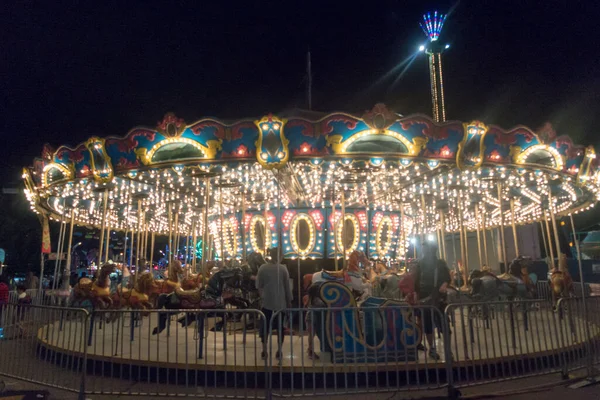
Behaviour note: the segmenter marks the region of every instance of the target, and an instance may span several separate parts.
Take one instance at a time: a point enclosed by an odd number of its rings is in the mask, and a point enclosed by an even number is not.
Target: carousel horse
[[[385,263],[378,261],[373,268],[370,269],[369,281],[373,285],[378,287],[378,296],[389,299],[400,299],[402,293],[400,287],[400,282],[406,278],[406,272],[400,274],[390,271],[385,264]]]
[[[235,267],[223,268],[212,275],[204,288],[200,287],[189,289],[178,286],[173,293],[160,295],[158,299],[158,309],[224,309],[227,304],[242,309],[248,309],[251,304],[246,295],[255,290],[253,270],[257,270],[256,266],[243,265]],[[166,328],[166,324],[169,314],[161,313],[159,317],[159,326],[153,329],[153,334],[158,334]],[[193,313],[188,313],[177,321],[184,327],[188,326],[195,318]]]
[[[350,255],[346,267],[339,271],[328,271],[324,270],[317,272],[312,275],[312,283],[315,284],[331,281],[341,283],[349,287],[360,296],[367,290],[370,289],[370,284],[363,279],[362,273],[360,267],[361,262],[365,266],[370,265],[370,262],[364,253],[360,251],[354,250]]]
[[[157,304],[158,297],[164,294],[170,294],[174,292],[176,288],[180,286],[180,277],[184,272],[181,262],[179,260],[175,260],[168,264],[167,271],[166,270],[167,275],[166,279],[154,280],[153,291],[150,296],[150,300],[153,304]]]
[[[548,273],[549,276],[548,281],[551,291],[553,308],[556,308],[559,299],[571,297],[574,295],[574,286],[572,278],[568,271],[566,255],[561,254],[559,258],[558,265]]]
[[[528,273],[528,261],[522,257],[518,257],[511,262],[508,272],[496,277],[493,273],[486,271],[474,270],[471,274],[469,280],[471,287],[471,295],[474,300],[479,301],[491,301],[503,298],[510,299],[514,299],[519,298],[523,299],[532,297],[535,290],[535,284],[537,281],[537,275]]]
[[[116,264],[108,263],[102,266],[97,277],[94,281],[88,278],[81,278],[79,282],[73,287],[70,305],[72,307],[84,308],[91,311],[96,308],[103,309],[107,309],[111,307],[112,303],[110,283],[110,274],[116,271]]]
[[[153,274],[149,271],[139,273],[133,288],[128,288],[125,279],[117,286],[116,291],[112,294],[113,308],[119,308],[117,309],[128,308],[142,310],[148,310],[153,308],[153,304],[150,300],[150,295],[156,291]]]

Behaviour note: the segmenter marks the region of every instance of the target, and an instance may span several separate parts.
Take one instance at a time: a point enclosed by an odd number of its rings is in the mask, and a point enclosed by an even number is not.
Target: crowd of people
[[[451,274],[446,262],[438,258],[436,244],[424,243],[423,248],[422,258],[414,262],[407,267],[407,272],[397,284],[406,301],[415,307],[415,318],[423,333],[427,344],[429,357],[435,360],[440,359],[434,338],[434,332],[436,327],[441,334],[447,325],[443,323],[442,318],[446,304],[446,294],[452,281]],[[262,311],[268,324],[273,314],[291,307],[292,293],[289,283],[289,274],[287,269],[281,262],[280,253],[276,247],[270,250],[271,262],[264,264],[259,268],[256,280],[256,286],[261,296],[262,302]],[[326,307],[318,294],[317,287],[310,281],[304,282],[305,292],[303,305],[309,308],[305,315],[305,320],[308,336],[307,356],[311,359],[319,359],[314,349],[314,340],[316,327],[315,323],[321,317],[319,309]],[[282,319],[276,319],[273,323],[272,329],[276,332],[277,346],[276,358],[281,359],[281,349],[284,338]],[[267,336],[263,328],[266,324],[261,326],[262,357],[267,358]],[[421,343],[417,345],[417,350],[426,351],[425,344]]]

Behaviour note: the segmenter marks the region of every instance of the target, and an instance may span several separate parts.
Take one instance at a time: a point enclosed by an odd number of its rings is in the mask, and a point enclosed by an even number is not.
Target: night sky
[[[549,120],[559,134],[569,134],[576,142],[600,144],[596,129],[600,124],[600,82],[598,26],[599,9],[595,2],[583,1],[465,1],[459,2],[397,1],[241,2],[107,1],[53,2],[11,1],[3,3],[0,23],[1,35],[0,170],[2,186],[19,184],[20,168],[41,154],[42,143],[75,145],[92,135],[123,135],[137,125],[154,127],[166,112],[173,111],[189,123],[206,116],[225,118],[255,117],[296,107],[306,108],[304,80],[307,49],[312,53],[314,84],[313,109],[320,111],[347,111],[361,113],[379,101],[405,115],[417,112],[431,114],[426,57],[418,56],[399,80],[401,67],[382,79],[426,40],[418,25],[423,11],[452,9],[440,39],[452,45],[444,57],[444,75],[448,119],[478,120],[508,128],[520,123],[536,129]]]

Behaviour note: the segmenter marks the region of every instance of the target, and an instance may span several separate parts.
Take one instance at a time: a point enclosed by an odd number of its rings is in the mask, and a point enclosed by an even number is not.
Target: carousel
[[[519,126],[508,130],[479,122],[436,122],[424,115],[402,116],[379,104],[359,116],[346,113],[322,114],[298,110],[255,119],[224,121],[209,117],[190,124],[170,113],[153,128],[136,128],[123,136],[94,137],[74,147],[44,148],[42,156],[22,172],[32,210],[61,224],[61,245],[70,250],[75,225],[99,229],[97,264],[103,266],[95,281],[80,282],[73,291],[95,299],[90,310],[114,307],[185,309],[211,309],[219,306],[226,285],[251,293],[253,284],[244,288],[271,247],[278,247],[290,270],[299,299],[304,291],[301,276],[312,273],[329,276],[319,295],[326,307],[349,307],[346,313],[336,315],[331,323],[347,330],[348,340],[320,337],[321,349],[333,355],[327,362],[379,362],[377,352],[386,349],[386,360],[418,359],[415,348],[420,334],[410,317],[401,313],[370,318],[385,333],[371,336],[363,334],[357,307],[381,307],[402,302],[398,298],[368,297],[360,303],[350,289],[374,293],[372,283],[395,267],[401,272],[412,259],[419,259],[424,242],[436,242],[439,256],[455,269],[457,285],[466,288],[474,270],[480,287],[486,288],[486,273],[503,274],[526,285],[527,273],[520,260],[541,239],[561,293],[569,282],[560,278],[560,245],[556,221],[591,208],[600,197],[600,176],[594,148],[575,144],[568,136],[558,136],[549,124],[538,131]],[[158,259],[157,242],[167,241],[168,276],[159,282],[144,274],[144,263]],[[107,276],[119,267],[128,275],[127,267],[135,267],[134,286],[111,289]],[[118,266],[112,265],[109,236],[115,232],[125,236],[126,248]],[[156,327],[144,340],[154,340],[170,322],[166,313],[149,324]],[[255,308],[246,295],[231,298],[228,305],[243,309]],[[364,271],[373,260],[378,266],[376,270]],[[535,235],[526,236],[526,227],[535,227]],[[70,253],[63,275],[69,276]],[[136,321],[131,317],[131,342]],[[214,363],[227,367],[227,359],[218,361]],[[93,323],[88,340],[92,343]]]

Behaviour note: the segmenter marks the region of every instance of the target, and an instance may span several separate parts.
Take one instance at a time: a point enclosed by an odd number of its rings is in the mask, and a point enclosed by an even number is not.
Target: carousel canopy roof
[[[74,148],[62,146],[55,150],[45,145],[41,158],[24,171],[26,194],[34,211],[48,213],[55,219],[72,214],[77,224],[100,226],[106,201],[106,219],[112,230],[136,228],[141,217],[149,230],[161,233],[168,232],[169,213],[178,215],[182,229],[202,229],[204,209],[207,205],[209,215],[267,208],[327,208],[332,206],[387,211],[400,211],[413,220],[421,232],[431,232],[440,226],[441,214],[445,215],[444,230],[455,231],[461,220],[470,228],[510,223],[513,213],[518,224],[528,223],[541,219],[550,206],[557,215],[582,211],[594,205],[599,195],[600,176],[594,148],[574,144],[568,136],[557,136],[549,125],[536,132],[521,126],[508,130],[474,121],[469,123],[454,121],[437,124],[424,115],[402,117],[379,104],[361,116],[339,113],[290,112],[278,116],[269,114],[259,119],[227,122],[208,117],[190,125],[170,113],[153,128],[135,128],[123,137],[92,138]]]

